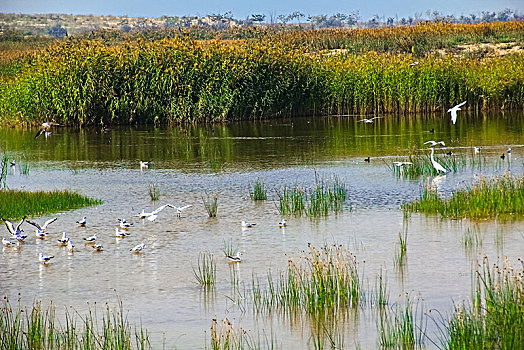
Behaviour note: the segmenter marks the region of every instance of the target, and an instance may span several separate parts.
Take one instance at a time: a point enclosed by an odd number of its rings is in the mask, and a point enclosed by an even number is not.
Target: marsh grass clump
[[[55,312],[56,307],[51,303],[47,308],[43,308],[41,302],[34,302],[30,309],[22,307],[20,299],[16,308],[11,307],[8,299],[4,298],[3,305],[0,306],[0,348],[5,349],[120,349],[128,350],[137,349],[151,349],[148,331],[140,327],[134,327],[134,333],[120,302],[119,307],[111,308],[106,305],[106,311],[102,317],[101,327],[97,318],[96,311],[90,310],[84,317],[79,316],[80,322],[77,322],[77,317],[65,311],[65,322],[60,322],[56,319]]]
[[[226,257],[231,256],[229,257],[235,256],[238,250],[238,246],[233,244],[233,240],[229,240],[229,242],[225,242],[224,240],[224,246],[222,250],[225,256]]]
[[[280,348],[276,339],[272,333],[269,339],[266,335],[263,340],[259,337],[256,339],[245,330],[241,328],[236,329],[230,321],[226,317],[218,324],[216,317],[212,321],[210,331],[210,349],[215,350],[246,349],[278,349]]]
[[[404,204],[402,208],[407,211],[414,212],[422,212],[432,214],[439,214],[444,217],[459,218],[467,217],[472,218],[484,218],[493,217],[499,215],[516,215],[524,213],[524,177],[520,178],[514,177],[508,171],[502,176],[488,180],[483,177],[469,188],[457,191],[450,198],[446,199],[442,198],[434,189],[426,186],[420,199],[413,202]]]
[[[206,193],[206,194],[202,196],[202,200],[205,208],[210,218],[213,218],[217,216],[218,206],[218,193],[216,193],[212,195]]]
[[[342,210],[343,204],[347,197],[347,194],[345,186],[336,175],[327,180],[316,176],[316,181],[315,188],[309,192],[298,186],[290,187],[284,187],[282,191],[278,193],[279,199],[279,210],[281,215],[287,215],[291,214],[298,215],[302,215],[303,213],[307,216],[312,217],[327,216],[331,212],[338,212]]]
[[[213,254],[206,252],[200,252],[198,260],[197,267],[192,267],[194,275],[199,285],[206,287],[209,287],[214,285],[216,281],[216,265],[215,260]]]
[[[78,208],[97,205],[102,203],[102,201],[83,196],[75,192],[67,190],[60,190],[49,192],[40,191],[34,192],[29,192],[18,190],[0,190],[0,217],[13,219],[28,216],[34,216],[49,213]]]
[[[436,176],[440,174],[432,166],[430,155],[424,154],[417,154],[413,155],[410,155],[407,160],[410,164],[400,166],[392,165],[393,174],[398,178],[415,179],[421,176]],[[435,155],[434,157],[436,161],[449,171],[455,172],[466,167],[467,163],[464,155],[439,156]]]
[[[259,178],[258,177],[257,181],[254,186],[253,192],[250,192],[250,197],[254,200],[256,201],[261,200],[267,200],[267,192],[265,188],[265,185],[261,182]]]
[[[449,323],[448,330],[449,336],[445,343],[447,349],[524,349],[524,263],[519,258],[519,266],[515,267],[506,259],[500,264],[489,265],[488,258],[484,258],[481,268],[475,273],[472,300],[470,305],[463,304],[457,307]]]
[[[5,152],[2,156],[2,157],[0,165],[1,169],[0,174],[0,189],[6,189],[7,187],[7,178],[8,170],[9,158]]]
[[[340,245],[325,246],[318,250],[309,244],[310,251],[305,257],[303,263],[297,263],[290,259],[288,263],[288,268],[286,272],[282,272],[277,280],[273,281],[270,273],[268,273],[268,285],[265,291],[261,288],[259,280],[253,280],[253,293],[255,309],[271,312],[275,309],[291,311],[301,309],[309,313],[315,313],[333,308],[339,310],[358,306],[362,297],[362,288],[356,258],[352,253],[346,250]]]
[[[403,349],[420,349],[424,348],[426,328],[427,324],[424,315],[423,306],[418,301],[415,306],[407,295],[404,304],[399,303],[395,304],[391,309],[384,309],[378,314],[377,326],[379,333],[379,342],[382,348]]]
[[[149,194],[151,201],[155,201],[159,200],[160,196],[160,190],[159,186],[154,184],[150,184],[149,187]]]
[[[462,242],[465,248],[469,248],[482,246],[483,242],[483,239],[479,230],[477,229],[470,228],[468,227],[464,233],[463,239]]]

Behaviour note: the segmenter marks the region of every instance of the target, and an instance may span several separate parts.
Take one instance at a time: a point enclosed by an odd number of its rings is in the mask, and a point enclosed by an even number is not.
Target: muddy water
[[[486,255],[492,262],[506,255],[513,261],[522,256],[524,245],[524,223],[520,220],[488,221],[450,220],[416,213],[405,219],[399,205],[419,196],[425,179],[407,180],[396,178],[388,167],[392,161],[412,153],[428,140],[445,140],[447,150],[471,159],[474,146],[480,146],[485,165],[482,169],[468,167],[441,179],[439,190],[446,194],[472,183],[478,174],[501,174],[509,168],[514,175],[522,175],[524,148],[522,114],[495,114],[483,116],[464,115],[453,128],[447,116],[411,119],[390,117],[379,119],[373,124],[356,122],[354,117],[286,120],[201,127],[117,127],[107,132],[94,129],[58,129],[48,138],[33,139],[35,130],[0,129],[0,145],[21,167],[28,166],[30,175],[21,174],[16,167],[6,180],[9,188],[36,189],[72,189],[105,202],[100,206],[59,213],[46,240],[29,239],[18,249],[3,249],[0,253],[0,292],[15,300],[19,292],[25,304],[38,300],[78,311],[80,315],[95,305],[116,305],[121,300],[130,320],[149,330],[155,349],[163,346],[188,349],[209,347],[209,329],[212,318],[228,318],[236,329],[242,327],[255,340],[275,339],[282,348],[314,348],[313,323],[306,317],[254,314],[249,292],[253,275],[265,280],[269,270],[275,276],[286,269],[289,257],[297,260],[308,250],[307,245],[341,244],[356,255],[367,301],[341,323],[345,347],[375,348],[377,344],[376,316],[370,298],[378,274],[382,271],[387,283],[391,305],[408,295],[424,304],[425,310],[437,310],[447,317],[455,304],[470,298],[472,270]],[[283,231],[278,226],[281,217],[277,208],[278,191],[285,185],[313,186],[316,177],[328,178],[336,174],[347,186],[348,196],[343,213],[319,219],[288,216],[288,227]],[[196,284],[192,269],[202,251],[213,252],[217,263],[217,285],[207,294]],[[193,204],[179,218],[167,207],[154,222],[141,222],[135,215],[143,209],[150,211],[165,203],[180,205]],[[408,231],[407,260],[402,269],[395,264],[399,230]],[[218,218],[209,219],[201,199],[208,193],[219,193]],[[258,177],[267,187],[269,200],[258,204],[250,200],[249,193]],[[243,252],[243,263],[230,265],[221,252],[229,241]],[[133,223],[129,237],[119,240],[112,235],[121,217]],[[78,249],[71,255],[57,244],[61,231],[66,231]],[[98,233],[105,250],[96,254],[81,238]],[[40,266],[36,257],[41,251],[55,257],[49,266]],[[151,202],[148,191],[151,184],[157,186],[162,194],[157,202]],[[141,242],[146,242],[145,254],[133,255],[128,249]],[[478,243],[465,247],[465,236],[467,231],[476,233]],[[438,327],[429,322],[428,333],[437,342]],[[254,229],[241,230],[240,220],[256,222]],[[151,160],[151,167],[143,172],[138,168],[139,160]],[[78,227],[75,222],[84,216],[89,220],[86,228]],[[511,163],[499,157],[512,147]],[[52,215],[32,219],[43,222]],[[25,232],[32,232],[30,225],[24,224]],[[230,282],[238,278],[238,289]]]

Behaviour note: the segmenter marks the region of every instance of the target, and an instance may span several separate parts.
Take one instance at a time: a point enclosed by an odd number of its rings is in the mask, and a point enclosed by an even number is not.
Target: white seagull
[[[68,251],[72,253],[74,250],[74,245],[71,240],[69,240],[67,245]]]
[[[134,253],[141,253],[141,252],[144,248],[145,247],[145,243],[140,243],[142,244],[137,245],[131,249],[129,250],[132,251]]]
[[[180,217],[181,217],[181,215],[183,211],[184,210],[188,208],[192,207],[192,205],[187,205],[180,207],[176,207],[177,216]]]
[[[420,63],[417,61],[410,63],[409,66],[416,66]]]
[[[58,243],[59,242],[61,246],[66,246],[68,243],[70,239],[69,238],[68,236],[67,238],[66,232],[63,232],[62,237],[61,239],[58,239]]]
[[[83,238],[86,242],[91,243],[95,243],[97,239],[97,234],[95,234],[89,237]]]
[[[468,101],[464,101],[459,104],[447,110],[449,111],[446,111],[451,113],[451,120],[454,125],[456,123],[457,115],[457,111],[462,109],[459,108],[464,105]]]
[[[45,264],[49,262],[53,257],[54,259],[54,256],[46,256],[41,252],[39,257],[39,261],[43,264]]]
[[[153,221],[155,220],[159,212],[160,212],[167,207],[175,208],[176,207],[170,204],[165,204],[151,212],[145,212],[145,210],[141,210],[143,211],[139,214],[137,214],[138,218],[144,220],[142,219],[148,218],[148,220]],[[122,221],[126,222],[125,219]]]
[[[383,117],[375,116],[377,117],[369,118],[364,118],[360,120],[357,121],[357,122],[372,123],[374,122],[374,119],[378,119]]]
[[[43,225],[39,225],[38,223],[28,220],[26,221],[30,224],[34,226],[41,232],[46,232],[48,226],[52,223],[57,220],[56,216],[55,218],[50,219],[45,222],[44,223]]]
[[[286,219],[284,219],[279,223],[279,227],[282,228],[283,228],[287,227],[287,223]]]
[[[434,155],[434,148],[431,148],[431,162],[433,166],[437,172],[437,173],[441,172],[446,173],[447,171],[443,166],[436,161],[435,162]]]
[[[241,253],[242,252],[238,251],[235,256],[233,256],[227,255],[227,259],[228,258],[230,262],[241,262]]]
[[[129,229],[129,227],[133,224],[127,223],[127,222],[124,218],[123,219],[119,219],[119,226],[120,228],[125,230]]]
[[[481,147],[477,147],[475,146],[473,147],[474,149],[474,154],[479,154],[481,149]]]
[[[127,233],[119,230],[119,227],[116,227],[115,230],[115,237],[118,238],[124,238],[128,235],[130,234]]]
[[[81,220],[80,220],[75,223],[79,224],[79,226],[84,227],[86,226],[87,222],[85,215]]]
[[[435,146],[439,144],[443,146],[445,146],[445,145],[444,141],[439,141],[437,142],[433,140],[429,140],[429,141],[424,142],[424,144],[430,144],[430,146]]]
[[[140,161],[140,170],[148,169],[149,163],[148,161]]]
[[[93,247],[94,251],[98,252],[103,251],[103,245],[101,244],[95,244],[91,247]]]
[[[4,237],[2,240],[2,243],[4,247],[11,247],[11,246],[13,243],[8,239]]]
[[[12,237],[15,238],[19,241],[17,242],[21,242],[21,243],[25,241],[25,240],[28,236],[27,235],[17,234]]]
[[[257,224],[253,223],[247,223],[246,221],[242,221],[241,225],[243,229],[244,228],[251,228],[255,225]]]
[[[411,165],[414,163],[407,161],[397,161],[393,162],[393,165],[399,167],[406,165]]]
[[[24,222],[26,217],[24,217],[15,228],[14,224],[10,221],[5,219],[3,219],[9,232],[11,233],[11,235],[15,236],[18,234],[22,234],[20,233],[24,231],[20,229],[21,226]]]
[[[36,237],[40,239],[44,239],[45,238],[47,234],[46,232],[42,232],[41,230],[37,229],[36,228],[35,233]]]

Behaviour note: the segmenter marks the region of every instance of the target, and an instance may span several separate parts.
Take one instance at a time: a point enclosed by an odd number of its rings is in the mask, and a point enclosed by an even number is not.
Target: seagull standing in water
[[[43,264],[47,264],[53,257],[54,259],[54,256],[47,256],[45,255],[41,252],[39,257],[39,261]]]
[[[148,169],[149,163],[148,161],[140,161],[140,170],[143,170]]]
[[[451,113],[451,120],[454,125],[456,123],[457,115],[457,111],[462,109],[459,108],[464,105],[468,101],[464,101],[459,104],[447,110],[449,111],[446,111]]]
[[[43,133],[47,136],[53,126],[60,126],[60,124],[53,122],[45,122],[43,123],[42,123],[41,127],[37,133],[34,138],[36,139],[37,138]]]
[[[130,234],[127,233],[119,230],[119,227],[116,227],[115,230],[115,237],[118,238],[124,238],[128,235]]]
[[[2,243],[4,247],[11,247],[13,243],[8,239],[4,237],[2,240]]]
[[[241,253],[242,252],[238,251],[235,256],[233,256],[227,255],[227,259],[228,258],[230,262],[235,262],[233,263],[240,262],[241,262]]]
[[[56,217],[46,221],[43,225],[39,225],[38,223],[28,220],[26,221],[30,224],[34,226],[41,232],[45,233],[47,229],[48,226],[52,223],[58,219]]]
[[[241,226],[243,228],[251,228],[255,225],[257,224],[253,223],[249,223],[245,221],[242,221]]]
[[[93,247],[94,251],[98,252],[103,251],[103,245],[101,244],[95,244],[91,247]]]
[[[71,240],[69,240],[67,246],[68,251],[71,253],[73,253],[74,249],[74,245]]]
[[[65,246],[68,245],[69,240],[70,240],[68,236],[67,238],[66,232],[63,232],[62,238],[57,240],[59,241],[57,242],[59,242],[61,246]]]
[[[283,220],[279,223],[279,227],[281,228],[283,228],[287,227],[287,223],[286,219],[281,219]]]
[[[79,224],[79,226],[84,227],[86,227],[87,221],[85,216],[80,220],[75,223]]]
[[[95,243],[97,239],[97,234],[95,234],[89,237],[83,238],[87,243]]]
[[[145,243],[140,243],[142,244],[137,245],[131,249],[129,250],[132,251],[134,253],[141,253],[145,246]]]
[[[41,230],[37,229],[35,231],[35,236],[40,239],[45,239],[45,238],[47,234],[46,232],[42,232]]]

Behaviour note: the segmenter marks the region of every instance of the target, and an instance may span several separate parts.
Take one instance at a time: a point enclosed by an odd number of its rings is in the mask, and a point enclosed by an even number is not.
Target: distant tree
[[[251,21],[260,23],[264,21],[266,17],[266,15],[264,14],[252,14],[250,20],[251,18]]]
[[[289,17],[285,15],[284,15],[281,14],[276,17],[278,21],[279,20],[282,24],[286,24],[289,20]]]
[[[49,28],[48,27],[47,33],[51,36],[57,38],[61,38],[65,36],[67,36],[67,30],[60,25],[61,24],[56,24],[56,25]]]
[[[130,32],[132,28],[127,24],[124,24],[120,26],[120,30],[125,33],[129,33]]]
[[[510,18],[512,14],[512,10],[508,8],[507,8],[502,11],[498,13],[496,19],[499,21],[508,21]]]
[[[393,27],[394,22],[394,18],[392,17],[388,17],[387,20],[387,25],[391,27],[392,25]]]

